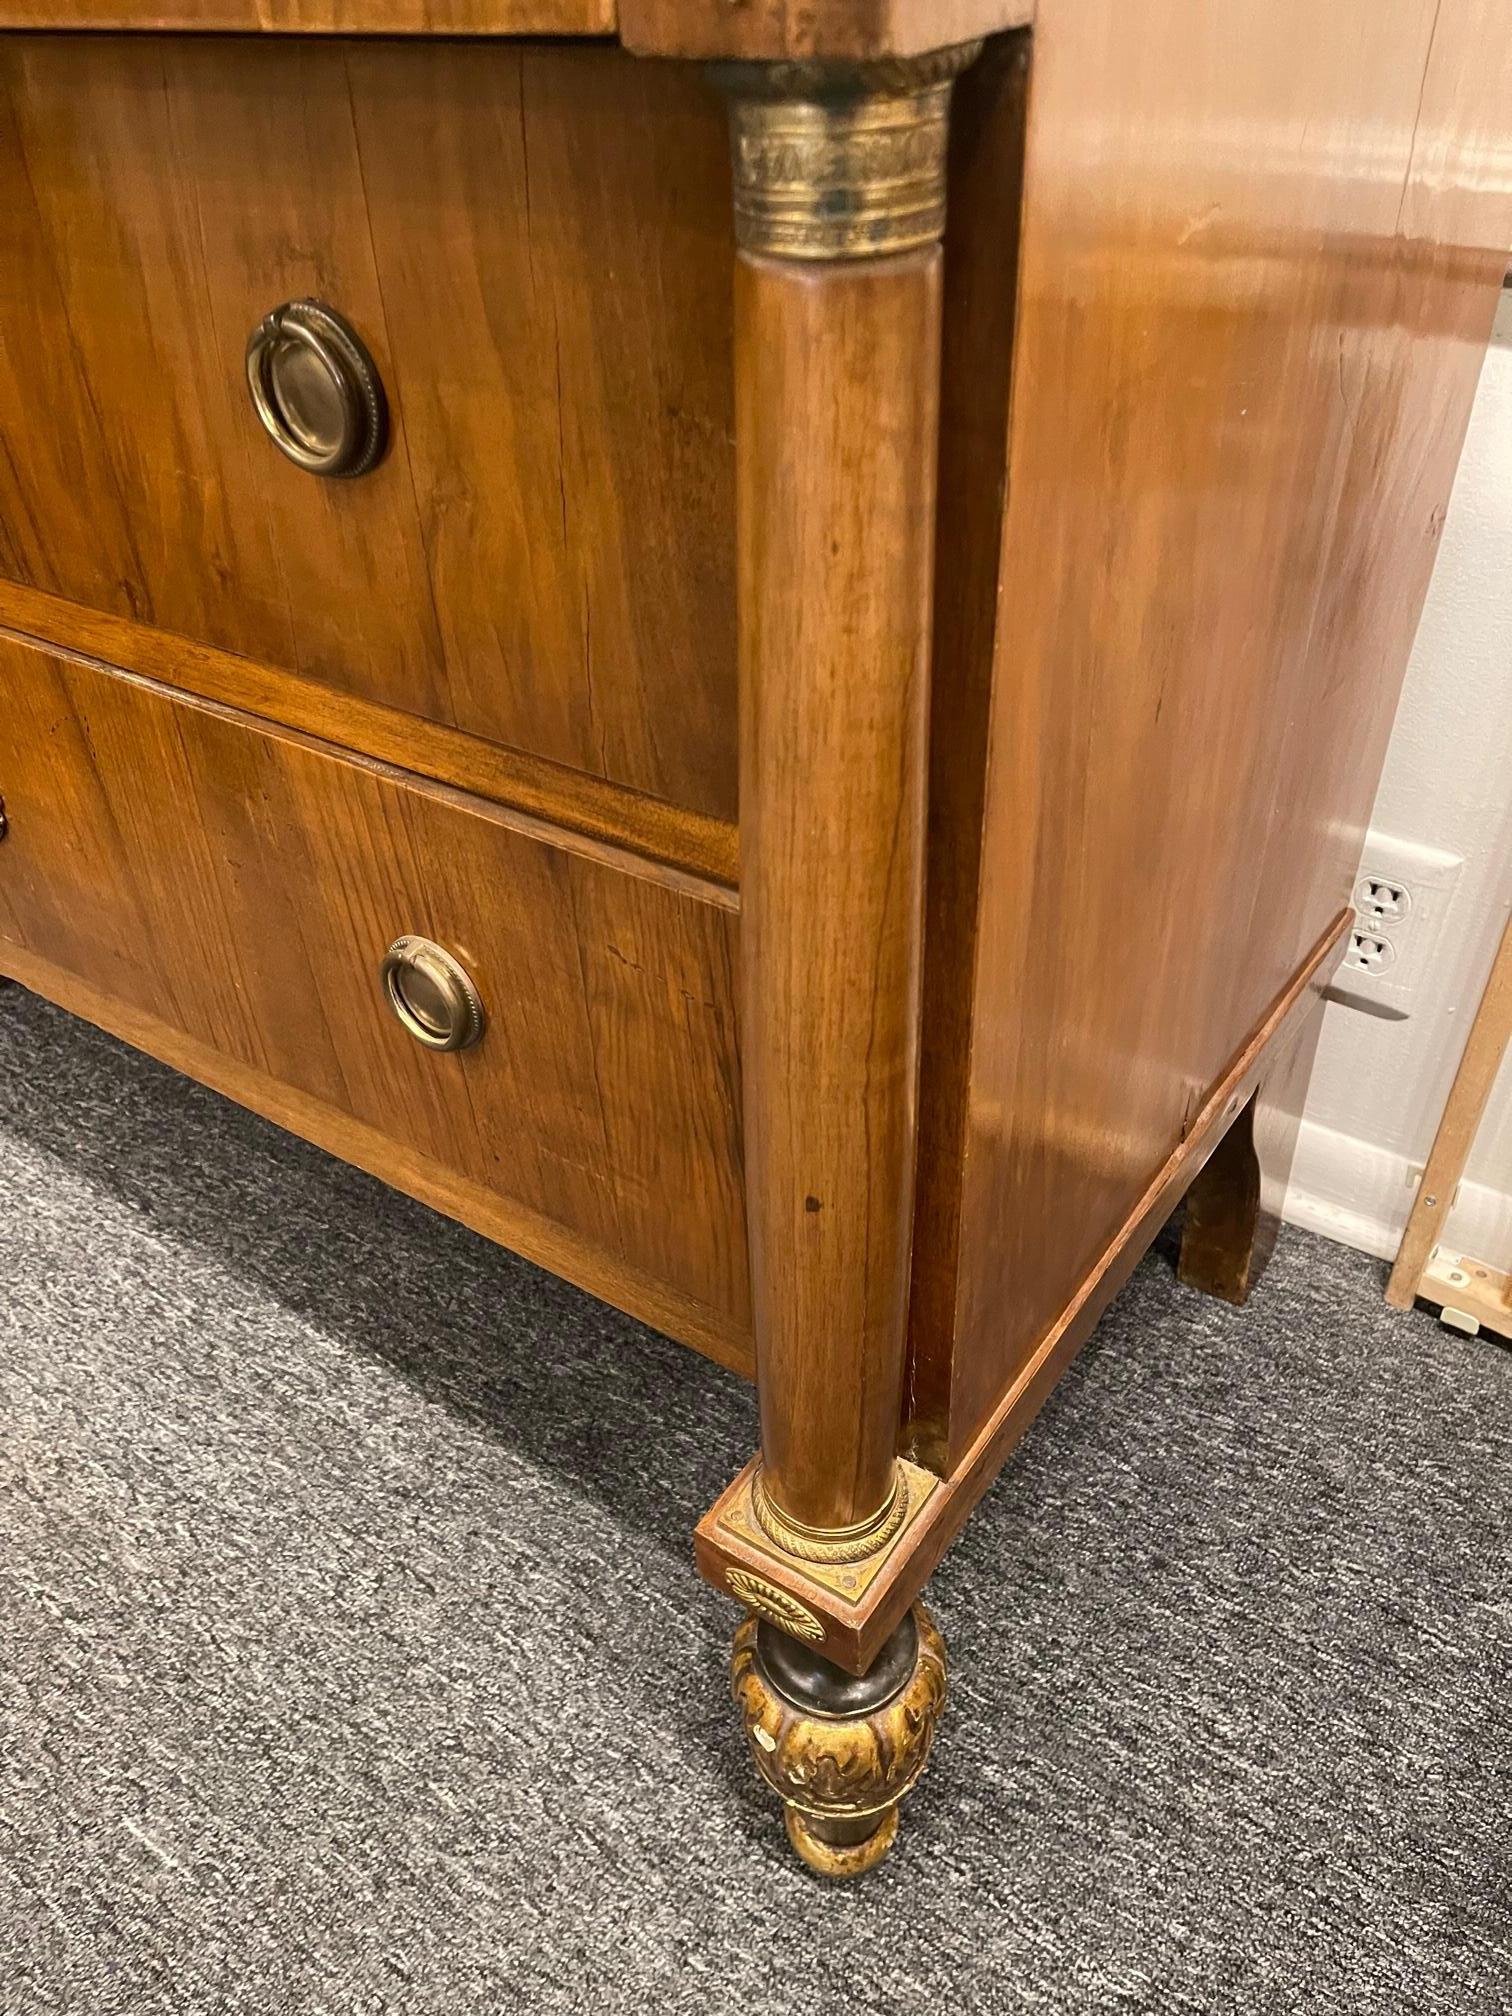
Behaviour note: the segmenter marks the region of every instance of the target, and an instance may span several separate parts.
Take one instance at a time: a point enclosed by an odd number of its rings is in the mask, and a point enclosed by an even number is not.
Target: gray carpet
[[[1160,1252],[1143,1266],[932,1586],[955,1666],[947,1731],[891,1862],[859,1886],[832,1889],[800,1870],[745,1760],[722,1674],[733,1614],[691,1571],[691,1525],[753,1446],[753,1399],[736,1380],[15,990],[0,996],[0,2000],[5,2016],[128,2012],[768,2012],[1105,2011],[1492,2012],[1510,2007],[1508,1520],[1512,1355],[1384,1310],[1376,1264],[1295,1234],[1243,1315],[1180,1290]]]

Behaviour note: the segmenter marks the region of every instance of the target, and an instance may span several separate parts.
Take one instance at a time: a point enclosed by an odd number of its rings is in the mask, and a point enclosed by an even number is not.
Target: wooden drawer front
[[[639,62],[610,47],[15,35],[0,41],[0,573],[243,654],[723,818],[736,807],[730,204],[723,114],[692,67]],[[308,475],[276,452],[253,413],[242,361],[249,333],[274,306],[308,296],[339,308],[373,354],[390,400],[392,445],[377,470],[349,481]]]
[[[747,1304],[732,968],[735,919],[730,910],[661,879],[547,845],[486,808],[117,674],[6,640],[0,643],[0,781],[10,830],[0,846],[0,937],[191,1038],[568,1230],[607,1256],[741,1323]],[[435,939],[459,956],[482,992],[490,1025],[476,1049],[445,1055],[425,1050],[395,1022],[377,982],[385,948],[405,931]]]

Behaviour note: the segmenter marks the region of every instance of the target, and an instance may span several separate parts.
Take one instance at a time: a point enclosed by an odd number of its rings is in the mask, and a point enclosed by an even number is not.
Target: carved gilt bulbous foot
[[[839,1878],[861,1874],[883,1860],[898,1832],[898,1804],[924,1770],[947,1691],[944,1643],[925,1609],[917,1604],[863,1678],[850,1675],[767,1621],[749,1615],[736,1633],[731,1666],[733,1696],[742,1713],[753,1758],[764,1781],[785,1801],[787,1834],[800,1858],[818,1873]]]

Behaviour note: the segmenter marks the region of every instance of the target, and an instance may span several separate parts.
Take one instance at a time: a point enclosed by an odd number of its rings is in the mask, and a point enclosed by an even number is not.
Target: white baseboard
[[[1284,1211],[1286,1220],[1337,1242],[1393,1260],[1415,1195],[1418,1165],[1393,1152],[1303,1118]],[[1512,1260],[1512,1193],[1467,1180],[1463,1182],[1445,1236],[1457,1249],[1500,1267]]]

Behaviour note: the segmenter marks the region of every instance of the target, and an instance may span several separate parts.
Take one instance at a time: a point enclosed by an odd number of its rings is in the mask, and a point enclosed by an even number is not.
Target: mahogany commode
[[[698,1526],[701,1571],[745,1606],[731,1671],[753,1754],[811,1867],[855,1874],[885,1854],[945,1703],[945,1647],[918,1600],[931,1569],[1158,1228],[1186,1193],[1185,1278],[1242,1301],[1271,1237],[1324,991],[1346,945],[1359,850],[1512,238],[1512,56],[1490,0],[988,0],[73,0],[0,0],[0,971],[757,1380],[762,1449]]]

